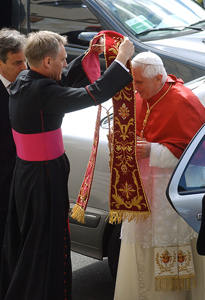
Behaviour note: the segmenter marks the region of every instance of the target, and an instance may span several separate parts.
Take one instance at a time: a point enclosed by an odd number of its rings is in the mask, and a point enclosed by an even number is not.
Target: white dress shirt
[[[0,79],[7,90],[9,94],[10,93],[9,86],[10,88],[10,84],[13,82],[11,82],[5,78],[0,74]]]

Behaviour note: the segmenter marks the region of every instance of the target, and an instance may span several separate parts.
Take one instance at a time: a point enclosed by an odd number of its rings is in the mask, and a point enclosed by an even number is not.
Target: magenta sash
[[[53,131],[34,134],[23,134],[19,133],[12,129],[12,131],[17,151],[17,156],[22,159],[28,161],[43,161],[52,160],[57,158],[61,156],[64,152],[64,148],[61,128]]]

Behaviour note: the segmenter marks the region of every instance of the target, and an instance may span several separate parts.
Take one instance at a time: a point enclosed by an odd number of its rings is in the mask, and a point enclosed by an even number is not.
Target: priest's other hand
[[[93,45],[92,46],[92,51],[98,52],[98,54],[100,54],[104,52],[104,38],[102,37],[100,37],[97,43]],[[93,41],[89,42],[92,43],[92,42]]]

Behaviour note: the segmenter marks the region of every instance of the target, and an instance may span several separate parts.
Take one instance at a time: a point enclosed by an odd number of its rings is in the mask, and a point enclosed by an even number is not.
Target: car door
[[[167,197],[173,207],[188,224],[198,233],[200,229],[201,224],[202,210],[202,200],[205,194],[205,126],[204,124],[197,133],[189,144],[182,156],[171,178],[167,188]]]

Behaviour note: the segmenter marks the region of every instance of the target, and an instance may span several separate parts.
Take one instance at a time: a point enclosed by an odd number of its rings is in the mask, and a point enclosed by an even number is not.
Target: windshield
[[[195,24],[193,29],[197,27],[199,28],[205,24],[201,23],[197,24],[197,23],[205,19],[205,9],[193,1],[189,0],[121,0],[102,0],[103,3],[106,4],[112,14],[127,28],[140,38],[144,35],[148,35],[151,31],[151,34],[159,35],[160,30],[160,36],[163,35],[170,34],[170,28],[174,31],[178,31],[186,29],[186,28],[190,30],[190,25]]]

